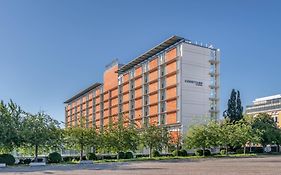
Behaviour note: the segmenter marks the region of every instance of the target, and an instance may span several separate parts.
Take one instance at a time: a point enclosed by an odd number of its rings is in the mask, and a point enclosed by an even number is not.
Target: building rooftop
[[[85,94],[90,91],[100,86],[101,85],[103,84],[100,83],[95,83],[93,84],[89,87],[83,90],[75,95],[64,102],[65,104],[70,102]]]
[[[137,65],[147,59],[164,50],[179,42],[185,41],[185,39],[181,37],[177,36],[174,35],[158,45],[154,47],[148,51],[134,59],[128,63],[119,68],[118,73],[123,73],[136,65]]]
[[[257,103],[265,101],[270,100],[281,98],[281,94],[276,94],[278,95],[269,96],[255,99],[253,102],[254,104]]]

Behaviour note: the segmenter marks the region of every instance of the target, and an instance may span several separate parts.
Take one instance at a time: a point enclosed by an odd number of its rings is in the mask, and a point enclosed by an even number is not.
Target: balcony
[[[212,64],[217,64],[221,61],[215,59],[211,59],[208,61]]]

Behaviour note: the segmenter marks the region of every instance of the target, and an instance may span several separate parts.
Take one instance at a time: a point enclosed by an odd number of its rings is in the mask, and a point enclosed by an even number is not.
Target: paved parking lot
[[[215,158],[195,160],[182,160],[160,161],[133,162],[125,163],[109,163],[89,165],[50,165],[43,167],[12,167],[4,168],[0,169],[0,174],[5,174],[9,175],[13,174],[30,175],[48,174],[63,175],[107,175],[111,174],[134,175],[143,175],[152,174],[161,175],[159,174],[168,175],[227,175],[281,175],[281,156],[263,156],[265,157],[251,158],[225,158],[215,159]]]

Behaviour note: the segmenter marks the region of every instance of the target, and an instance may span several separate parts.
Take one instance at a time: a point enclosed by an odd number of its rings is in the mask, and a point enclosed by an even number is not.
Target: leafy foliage
[[[38,151],[39,147],[46,147],[57,148],[61,145],[62,133],[60,129],[59,123],[58,121],[53,119],[48,115],[43,112],[40,112],[34,115],[32,114],[29,114],[24,118],[23,123],[23,133],[24,141],[27,146],[33,146],[35,149],[35,161],[37,161],[38,157]]]
[[[15,159],[13,155],[9,154],[1,154],[0,157],[0,163],[5,163],[7,165],[13,165],[15,163]]]
[[[170,136],[168,131],[167,128],[159,126],[151,125],[151,126],[144,128],[141,138],[142,138],[142,142],[144,145],[145,146],[149,148],[150,157],[152,157],[152,150],[160,150],[166,146],[167,146],[170,139]]]
[[[240,97],[240,93],[238,90],[237,92],[233,89],[231,93],[230,98],[228,101],[228,107],[226,111],[224,111],[224,116],[230,120],[232,122],[238,121],[242,119],[243,117],[243,109]]]
[[[51,153],[48,155],[48,162],[51,163],[60,163],[62,161],[62,157],[59,153],[55,152]]]

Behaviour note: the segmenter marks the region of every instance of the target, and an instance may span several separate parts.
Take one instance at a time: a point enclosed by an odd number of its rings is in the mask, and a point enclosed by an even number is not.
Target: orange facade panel
[[[105,92],[108,91],[108,90],[118,86],[118,73],[115,72],[118,70],[118,65],[116,65],[112,67],[104,72],[104,82],[103,80],[104,84],[103,87]]]
[[[167,124],[176,124],[177,123],[176,112],[172,112],[174,113],[168,113],[166,117],[166,120]]]
[[[111,106],[119,105],[118,104],[118,97],[114,97],[116,98],[112,98],[111,101]]]
[[[175,61],[167,65],[166,66],[166,74],[168,74],[176,71],[177,69],[177,62]]]
[[[130,74],[126,73],[124,74],[123,75],[123,82],[127,82],[129,79],[129,75]]]
[[[118,113],[118,106],[114,107],[112,107],[111,110],[112,115],[117,115]]]
[[[140,77],[136,79],[135,82],[135,87],[138,87],[142,85],[142,77]]]
[[[166,99],[169,99],[177,97],[177,88],[175,87],[171,88],[166,90]]]
[[[171,111],[175,111],[177,108],[177,100],[175,99],[176,100],[167,101],[166,107],[167,111],[166,109],[167,112]]]
[[[159,114],[158,113],[158,104],[150,106],[149,111],[149,115],[152,116]]]
[[[128,83],[124,85],[123,86],[123,92],[125,92],[129,91],[129,83]]]
[[[123,106],[123,112],[130,110],[129,109],[129,103],[124,103]]]
[[[135,108],[141,108],[142,106],[142,99],[137,99],[139,100],[135,100]]]
[[[158,58],[157,57],[155,58],[149,62],[149,69],[151,70],[157,67],[158,65]]]
[[[158,82],[155,82],[149,85],[149,92],[154,92],[158,90]]]
[[[140,89],[135,90],[135,98],[142,97],[142,88],[138,88]]]
[[[175,75],[172,75],[166,78],[166,82],[167,86],[166,84],[167,88],[169,86],[176,85],[177,83],[177,74],[173,74]]]
[[[118,88],[111,91],[111,97],[119,96],[118,95]]]
[[[150,117],[149,121],[150,125],[157,125],[158,123],[158,116],[152,116],[154,117]]]
[[[125,102],[129,100],[129,93],[127,93],[123,95],[123,102]]]
[[[135,110],[135,119],[141,119],[142,117],[142,109],[137,109],[139,110]]]
[[[158,94],[156,93],[157,94],[150,95],[149,98],[149,103],[152,104],[159,102],[158,101]]]
[[[154,71],[149,73],[149,81],[153,81],[158,79],[158,70],[156,70]]]
[[[142,67],[141,66],[135,69],[135,76],[140,76],[142,73]]]
[[[177,54],[177,52],[176,48],[174,48],[172,49],[167,52],[166,53],[166,62],[167,62],[175,58],[176,58]]]

